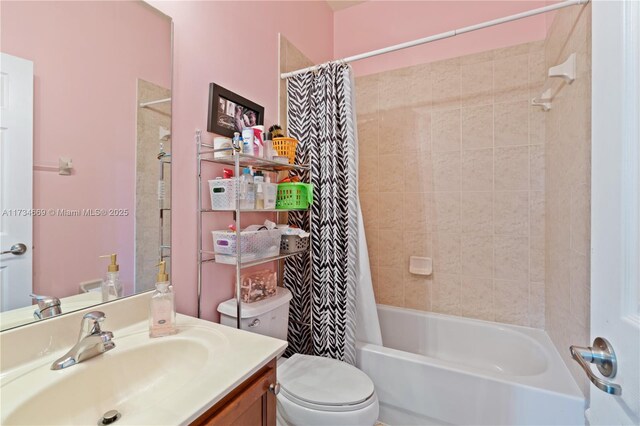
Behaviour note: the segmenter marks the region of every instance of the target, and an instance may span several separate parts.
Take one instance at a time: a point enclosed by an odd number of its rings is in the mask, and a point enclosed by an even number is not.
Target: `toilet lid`
[[[278,380],[284,393],[289,395],[296,399],[316,405],[323,406],[337,406],[354,405],[364,402],[374,394],[374,384],[367,375],[355,367],[342,361],[321,357],[296,354],[278,367]]]

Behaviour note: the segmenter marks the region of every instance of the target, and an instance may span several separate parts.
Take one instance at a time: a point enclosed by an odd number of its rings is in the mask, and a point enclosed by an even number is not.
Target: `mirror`
[[[143,1],[2,2],[0,50],[0,252],[0,330],[35,321],[34,314],[44,319],[154,288],[158,259],[170,260],[171,116],[172,20]],[[117,254],[119,281],[115,289],[105,292],[103,282],[111,260],[110,254]],[[43,296],[36,301],[31,294]]]

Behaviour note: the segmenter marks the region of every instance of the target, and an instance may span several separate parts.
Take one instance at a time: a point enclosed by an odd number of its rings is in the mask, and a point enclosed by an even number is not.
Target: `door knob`
[[[18,255],[16,256],[22,255],[27,252],[27,247],[25,244],[21,243],[17,243],[17,244],[12,245],[9,250],[4,251],[0,252],[0,255],[9,254]]]
[[[617,370],[617,359],[612,346],[606,339],[600,337],[596,337],[593,342],[593,347],[586,347],[570,346],[570,351],[572,358],[578,362],[587,375],[590,381],[599,389],[609,394],[616,395],[621,395],[622,389],[620,385],[607,381],[595,376],[588,363],[594,363],[602,375],[609,378],[615,377]]]

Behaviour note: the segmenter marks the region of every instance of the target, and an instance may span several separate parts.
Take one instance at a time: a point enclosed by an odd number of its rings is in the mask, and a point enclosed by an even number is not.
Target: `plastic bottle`
[[[109,255],[100,256],[100,258],[110,258],[110,263],[107,269],[106,275],[101,284],[102,297],[102,301],[105,302],[119,298],[123,296],[123,289],[120,282],[119,275],[119,266],[117,262],[117,254],[114,253]]]
[[[255,194],[256,194],[254,181],[254,177],[252,176],[250,168],[245,167],[242,174],[240,184],[240,208],[249,210],[251,209],[255,209]]]
[[[159,268],[157,276],[156,289],[153,294],[150,301],[149,324],[149,337],[161,337],[175,334],[177,332],[176,323],[175,303],[173,289],[169,281],[168,275],[166,272],[166,264],[164,260],[158,264]]]
[[[254,176],[254,181],[256,189],[256,202],[255,209],[260,210],[264,210],[264,199],[265,201],[264,192],[264,177],[261,171],[257,171]]]
[[[242,153],[249,155],[254,155],[254,130],[251,128],[245,128],[242,132],[242,142],[243,140],[242,149]]]

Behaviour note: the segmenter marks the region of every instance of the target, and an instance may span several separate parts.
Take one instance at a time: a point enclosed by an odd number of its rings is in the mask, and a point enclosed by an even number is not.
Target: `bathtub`
[[[584,425],[585,399],[546,333],[542,330],[378,305],[378,312],[384,347],[370,344],[357,343],[357,366],[373,379],[380,402],[380,421],[392,425]]]

